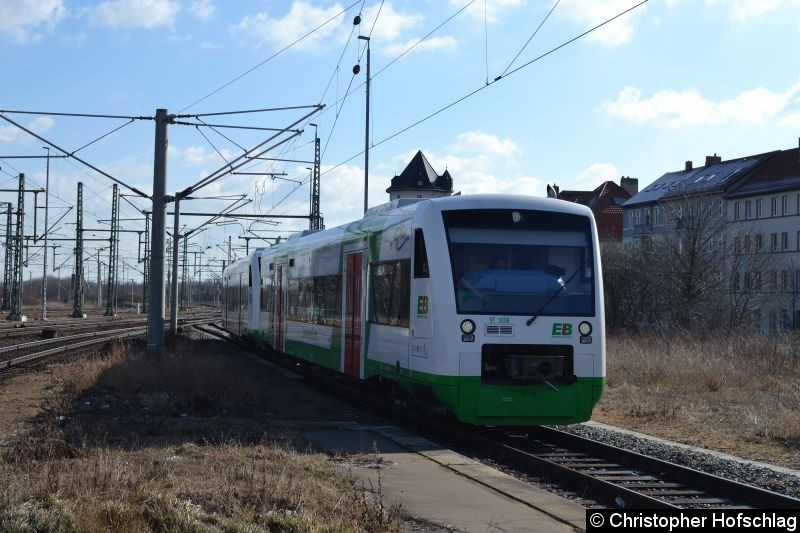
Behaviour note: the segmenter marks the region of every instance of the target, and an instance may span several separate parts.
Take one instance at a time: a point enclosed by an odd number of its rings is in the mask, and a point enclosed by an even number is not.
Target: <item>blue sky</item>
[[[637,3],[633,0],[507,0],[325,1],[115,0],[100,2],[61,0],[0,0],[0,61],[3,83],[1,109],[152,116],[160,106],[172,112],[200,113],[325,104],[325,112],[313,118],[323,143],[322,210],[328,227],[359,217],[363,199],[363,155],[350,159],[364,149],[365,55],[359,76],[351,70],[364,50],[357,34],[370,34],[373,72],[369,204],[383,203],[390,178],[401,171],[415,151],[421,148],[438,171],[450,170],[456,190],[465,192],[510,192],[542,196],[546,182],[566,188],[589,188],[624,175],[640,179],[640,188],[691,158],[697,165],[714,152],[726,159],[797,145],[800,123],[800,0],[652,0],[620,19],[486,87],[486,82],[502,73],[552,8],[553,12],[510,69],[514,69]],[[215,150],[229,159],[265,139],[265,131],[221,129],[229,140],[206,128],[207,141],[195,127],[170,125],[169,192],[177,191],[201,179],[226,163]],[[304,214],[308,209],[307,163],[260,163],[247,171],[287,173],[277,179],[238,175],[219,180],[197,195],[246,194],[253,200],[242,212]],[[152,184],[153,122],[138,120],[76,154],[125,182],[149,192]],[[107,217],[111,182],[73,161],[52,160],[53,206],[73,205],[77,180],[87,185],[87,217]],[[7,115],[71,152],[126,121],[38,115]],[[284,127],[301,117],[305,110],[205,118],[216,124]],[[0,123],[0,156],[44,153],[41,143],[7,123]],[[23,171],[38,185],[44,185],[44,160],[0,160],[0,189],[13,184],[11,176]],[[285,159],[313,160],[313,127],[305,127],[302,135],[272,153]],[[198,249],[212,246],[243,229],[233,225],[209,230],[196,239]],[[392,135],[480,87],[480,92],[401,134]],[[335,20],[272,59],[265,60],[330,17]],[[183,210],[219,210],[225,202],[197,200]],[[123,256],[136,257],[136,240],[129,234],[123,242]],[[392,61],[451,16],[451,20],[399,59]],[[299,221],[276,228],[285,233],[304,225]],[[123,217],[135,218],[133,208],[123,203]],[[352,19],[361,12],[362,24],[354,29]],[[351,79],[354,92],[342,100]],[[0,192],[0,202],[14,197]],[[190,219],[190,229],[204,219]]]

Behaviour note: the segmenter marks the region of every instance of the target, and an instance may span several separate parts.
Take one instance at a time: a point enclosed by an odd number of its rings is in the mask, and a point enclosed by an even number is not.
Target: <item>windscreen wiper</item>
[[[540,314],[564,289],[572,280],[588,263],[588,258],[584,263],[577,268],[573,273],[551,296],[536,312],[534,312],[533,316],[526,321],[526,325],[529,326],[537,319]]]

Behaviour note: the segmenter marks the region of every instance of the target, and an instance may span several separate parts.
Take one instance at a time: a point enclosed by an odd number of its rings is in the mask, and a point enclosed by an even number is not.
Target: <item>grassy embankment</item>
[[[608,387],[595,412],[595,420],[645,432],[684,442],[723,450],[752,458],[777,462],[800,469],[800,338],[794,334],[769,334],[717,335],[699,339],[688,336],[656,337],[609,336],[607,359]]]
[[[398,528],[398,509],[386,509],[378,494],[368,494],[348,478],[327,455],[308,453],[292,429],[292,421],[276,420],[275,413],[294,404],[307,411],[298,416],[309,421],[315,408],[312,397],[303,397],[296,382],[288,385],[272,382],[264,368],[249,360],[210,353],[198,342],[187,342],[174,355],[157,360],[147,358],[140,350],[116,345],[110,352],[57,368],[40,416],[27,424],[28,432],[0,451],[0,531],[390,531]]]

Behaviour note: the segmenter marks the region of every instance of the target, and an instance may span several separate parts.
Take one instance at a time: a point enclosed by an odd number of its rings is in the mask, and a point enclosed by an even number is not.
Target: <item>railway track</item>
[[[270,360],[300,374],[315,387],[353,402],[362,407],[368,407],[449,443],[464,453],[478,453],[512,470],[521,477],[547,478],[562,487],[569,487],[579,498],[588,498],[608,507],[674,509],[698,508],[777,509],[800,509],[799,499],[595,441],[546,427],[534,428],[528,431],[475,428],[431,417],[429,413],[421,413],[398,408],[393,402],[376,397],[375,391],[366,386],[353,386],[359,382],[349,379],[329,379],[321,372],[312,370],[312,365],[283,354],[266,354]],[[233,342],[244,348],[250,347],[216,325],[210,327],[195,325],[197,329],[207,334]]]
[[[0,347],[0,375],[54,357],[61,356],[73,351],[105,343],[113,340],[131,338],[146,334],[147,328],[146,324],[139,326],[109,329],[36,341],[8,346]],[[217,313],[212,316],[203,316],[187,317],[179,320],[179,326],[190,326],[207,323],[218,318]]]

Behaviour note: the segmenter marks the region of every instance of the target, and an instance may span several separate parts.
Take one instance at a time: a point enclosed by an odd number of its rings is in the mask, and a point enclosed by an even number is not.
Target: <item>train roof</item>
[[[405,216],[412,217],[416,211],[422,209],[438,211],[473,209],[526,209],[566,213],[592,217],[592,212],[587,206],[557,199],[521,195],[499,194],[474,194],[425,199],[397,199],[368,209],[361,220],[367,220],[381,216]],[[305,246],[316,241],[324,241],[345,233],[356,221],[351,221],[336,227],[320,231],[316,230],[305,230],[294,233],[286,240],[278,244],[259,250],[258,254],[268,254],[293,249],[297,246]],[[246,262],[250,259],[243,259],[238,261]]]

